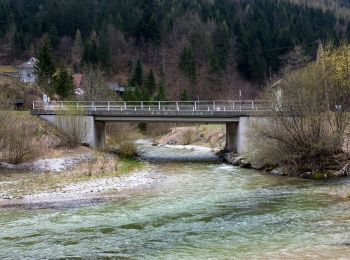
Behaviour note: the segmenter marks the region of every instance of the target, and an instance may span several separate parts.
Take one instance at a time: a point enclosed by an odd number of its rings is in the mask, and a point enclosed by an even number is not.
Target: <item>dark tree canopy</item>
[[[246,79],[261,83],[282,68],[281,57],[300,45],[309,56],[314,54],[317,40],[333,42],[337,45],[341,40],[350,38],[350,15],[339,16],[338,10],[328,9],[323,0],[317,2],[326,9],[309,7],[306,0],[297,5],[285,0],[245,0],[237,1],[217,0],[213,1],[195,0],[98,0],[37,0],[33,1],[21,0],[0,0],[0,42],[9,41],[13,58],[27,58],[37,40],[48,34],[55,56],[59,61],[66,57],[57,57],[57,51],[63,38],[75,39],[76,32],[79,30],[84,52],[73,59],[77,67],[79,58],[85,64],[99,65],[108,72],[113,69],[113,48],[115,44],[113,30],[120,32],[125,39],[131,39],[135,43],[132,60],[147,55],[146,47],[152,46],[156,57],[169,43],[169,37],[177,42],[173,45],[180,46],[176,53],[179,63],[177,68],[194,83],[200,66],[208,63],[207,72],[217,76],[223,76],[228,73],[228,66],[236,67]],[[201,26],[208,35],[197,39],[197,43],[202,44],[207,53],[201,52],[191,44],[191,36]],[[349,8],[348,0],[336,1],[341,8]],[[171,38],[173,33],[177,33],[177,38]],[[175,55],[168,49],[168,55]],[[157,59],[152,64],[160,63]],[[188,46],[182,51],[183,46]],[[141,81],[136,83],[142,85]]]

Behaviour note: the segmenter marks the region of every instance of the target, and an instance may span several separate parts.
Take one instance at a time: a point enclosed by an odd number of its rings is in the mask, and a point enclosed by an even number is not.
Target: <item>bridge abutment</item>
[[[88,116],[76,115],[79,119],[80,127],[84,127],[86,132],[83,139],[82,144],[86,144],[94,148],[100,148],[105,146],[106,142],[106,123],[102,121],[95,121],[95,116]],[[64,117],[60,117],[57,115],[40,115],[39,117],[44,120],[54,125],[59,128],[64,132],[70,127],[69,124],[71,124],[70,122],[66,123]]]
[[[241,154],[247,151],[247,133],[249,121],[249,117],[240,117],[238,122],[227,123],[226,126],[226,149],[230,152]]]

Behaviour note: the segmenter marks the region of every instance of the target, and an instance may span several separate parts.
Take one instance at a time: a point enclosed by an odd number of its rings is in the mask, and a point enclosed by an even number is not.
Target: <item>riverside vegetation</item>
[[[272,113],[272,116],[265,120],[252,120],[251,124],[250,139],[251,140],[249,158],[262,164],[267,164],[269,169],[273,165],[280,165],[279,171],[285,174],[307,177],[321,178],[329,176],[346,176],[350,173],[349,169],[350,158],[348,145],[349,141],[350,97],[350,46],[344,42],[339,47],[328,45],[324,48],[320,46],[316,61],[296,71],[289,72],[278,84],[266,90],[261,97],[269,101],[275,109]]]

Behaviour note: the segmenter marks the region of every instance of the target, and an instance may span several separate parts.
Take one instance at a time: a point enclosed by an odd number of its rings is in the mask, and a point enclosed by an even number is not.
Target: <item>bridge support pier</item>
[[[106,123],[101,121],[94,121],[94,144],[91,145],[92,147],[97,148],[103,148],[106,144]]]
[[[242,154],[247,151],[247,131],[249,123],[249,118],[247,117],[240,117],[238,122],[228,123],[226,125],[226,149],[230,152],[241,154]]]
[[[239,124],[238,122],[236,123],[227,123],[226,126],[226,150],[230,152],[237,153],[238,153],[238,145],[237,141]]]

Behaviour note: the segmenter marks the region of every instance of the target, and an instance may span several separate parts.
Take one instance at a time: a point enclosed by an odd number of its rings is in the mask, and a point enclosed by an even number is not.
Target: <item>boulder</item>
[[[267,165],[259,162],[254,162],[253,164],[252,162],[251,168],[258,170],[265,170],[267,167]]]
[[[317,180],[326,179],[328,177],[327,173],[319,172],[314,172],[311,171],[303,173],[299,176],[306,179],[312,179]]]
[[[244,159],[240,159],[239,162],[239,166],[243,168],[251,168],[251,164],[248,160]]]
[[[174,140],[171,140],[166,143],[169,145],[175,145],[178,143]]]
[[[276,168],[270,171],[271,174],[273,175],[282,176],[286,176],[288,175],[282,167],[277,167],[279,168]]]

